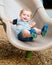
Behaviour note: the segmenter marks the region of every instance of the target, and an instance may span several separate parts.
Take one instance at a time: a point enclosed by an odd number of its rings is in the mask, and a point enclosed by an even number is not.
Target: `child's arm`
[[[31,28],[35,27],[36,23],[35,22],[31,22],[30,26]]]
[[[17,19],[10,19],[10,21],[9,19],[10,23],[15,24],[17,24]]]

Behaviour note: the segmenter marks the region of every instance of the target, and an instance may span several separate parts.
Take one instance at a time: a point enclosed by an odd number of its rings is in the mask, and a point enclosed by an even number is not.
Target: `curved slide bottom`
[[[8,31],[7,32],[9,33],[7,34],[10,41],[10,42],[12,42],[12,43],[15,47],[19,48],[19,49],[28,50],[28,51],[38,51],[38,50],[41,50],[47,48],[47,47],[51,46],[52,43],[52,38],[51,37],[48,37],[48,34],[45,37],[42,37],[41,35],[38,35],[37,38],[33,40],[32,42],[23,42],[19,40],[17,38],[16,34],[15,33],[11,28],[10,24],[8,24]],[[15,27],[14,27],[15,28]],[[9,30],[10,29],[10,30]],[[10,31],[10,32],[9,32]]]

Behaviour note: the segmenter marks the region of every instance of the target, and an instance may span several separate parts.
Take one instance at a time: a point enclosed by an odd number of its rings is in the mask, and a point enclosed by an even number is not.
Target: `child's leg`
[[[46,25],[48,24],[44,25],[42,29],[34,28],[35,29],[37,34],[42,34],[40,35],[45,36],[48,30],[48,25]]]
[[[23,38],[30,37],[31,37],[30,31],[26,30],[23,30],[22,33]]]
[[[32,30],[27,31],[29,30],[24,30],[19,33],[18,35],[18,39],[22,41],[32,41],[34,37],[35,39],[37,37],[36,33],[34,29],[30,29]]]
[[[36,28],[32,28],[35,29],[36,32],[39,36],[41,33],[41,29],[39,29],[35,27]]]
[[[37,36],[35,29],[30,29],[29,31],[27,30],[23,30],[22,33],[23,38],[30,37],[36,38]]]
[[[33,37],[31,37],[30,32],[26,30],[21,31],[18,35],[18,39],[25,42],[32,41],[33,39]]]

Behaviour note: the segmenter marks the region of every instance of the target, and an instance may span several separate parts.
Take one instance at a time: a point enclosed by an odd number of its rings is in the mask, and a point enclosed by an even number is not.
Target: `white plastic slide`
[[[45,49],[51,46],[52,46],[52,20],[47,14],[40,0],[27,0],[29,1],[25,0],[0,0],[0,15],[1,13],[3,17],[3,19],[5,15],[7,18],[12,18],[13,19],[18,18],[16,17],[20,14],[18,14],[20,10],[24,8],[25,6],[25,8],[29,8],[33,13],[33,19],[36,21],[38,29],[39,28],[43,28],[41,27],[45,24],[48,24],[49,27],[47,35],[44,37],[42,37],[41,35],[37,35],[39,36],[35,39],[34,40],[33,42],[23,42],[17,39],[16,35],[12,29],[11,30],[11,25],[13,25],[6,20],[5,22],[5,18],[4,21],[5,25],[6,23],[6,31],[9,42],[16,47],[23,50],[32,51],[37,51]]]

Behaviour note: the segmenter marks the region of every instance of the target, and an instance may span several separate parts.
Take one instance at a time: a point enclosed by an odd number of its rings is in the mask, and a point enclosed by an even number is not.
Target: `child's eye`
[[[25,16],[27,14],[22,14]]]
[[[29,15],[26,16],[29,17]]]

